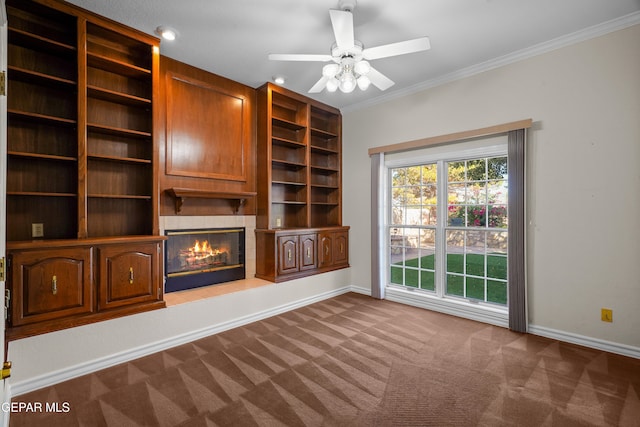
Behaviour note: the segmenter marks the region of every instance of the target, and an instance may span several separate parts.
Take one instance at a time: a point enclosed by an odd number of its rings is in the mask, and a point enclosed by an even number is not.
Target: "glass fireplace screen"
[[[187,230],[167,231],[166,258],[166,273],[169,278],[236,268],[244,266],[244,228],[232,229]]]

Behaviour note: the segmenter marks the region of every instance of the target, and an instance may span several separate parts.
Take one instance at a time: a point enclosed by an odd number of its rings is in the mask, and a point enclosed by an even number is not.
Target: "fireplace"
[[[226,282],[245,278],[245,250],[244,246],[245,228],[217,228],[215,229],[181,230],[168,230],[164,232],[167,237],[165,252],[165,269],[166,273],[165,292],[171,292]]]

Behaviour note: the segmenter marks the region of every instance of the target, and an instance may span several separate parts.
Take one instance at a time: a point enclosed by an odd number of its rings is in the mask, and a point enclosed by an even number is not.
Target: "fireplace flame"
[[[194,246],[190,250],[191,253],[196,256],[204,256],[220,254],[222,252],[216,248],[212,248],[206,240],[201,243],[196,239]]]

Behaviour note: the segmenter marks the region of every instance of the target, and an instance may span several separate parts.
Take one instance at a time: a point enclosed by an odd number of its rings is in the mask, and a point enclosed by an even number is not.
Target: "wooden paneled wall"
[[[174,188],[226,194],[256,192],[256,91],[252,88],[169,58],[162,56],[160,63],[160,96],[161,122],[157,128],[162,130],[159,136],[159,155],[160,215],[177,215],[175,201],[167,190]],[[234,215],[233,204],[229,199],[221,198],[192,197],[185,199],[179,215]],[[255,198],[250,197],[237,213],[241,215],[256,215]]]

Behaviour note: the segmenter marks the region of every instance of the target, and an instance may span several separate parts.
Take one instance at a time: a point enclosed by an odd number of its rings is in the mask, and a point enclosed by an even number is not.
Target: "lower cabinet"
[[[332,228],[300,229],[256,230],[256,277],[275,282],[284,281],[348,267],[348,233],[349,227],[330,227]]]
[[[122,316],[165,306],[162,295],[162,263],[163,238],[152,236],[133,239],[122,238],[69,241],[16,242],[8,244],[9,274],[7,286],[9,290],[9,305],[6,334],[8,339],[15,339]]]
[[[320,250],[319,248],[318,263],[318,267],[337,266],[348,264],[348,232],[340,230],[341,231],[326,231],[319,234]]]
[[[98,309],[108,309],[128,305],[155,301],[160,299],[160,264],[158,244],[150,243],[142,245],[116,245],[99,248],[99,284]]]

